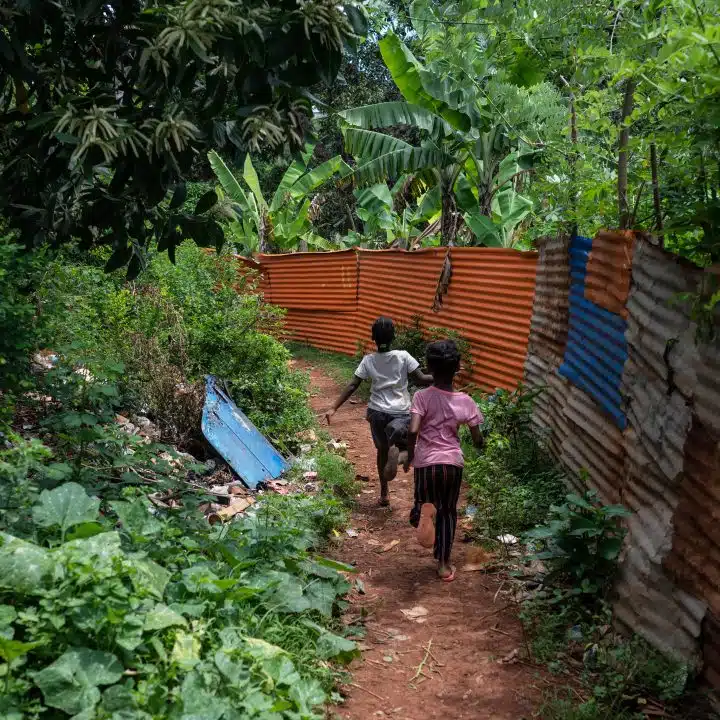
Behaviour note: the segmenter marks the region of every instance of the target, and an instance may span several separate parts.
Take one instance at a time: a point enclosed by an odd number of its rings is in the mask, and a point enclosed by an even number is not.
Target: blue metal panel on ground
[[[206,396],[202,419],[202,432],[208,441],[236,472],[247,486],[254,489],[261,482],[276,478],[289,468],[288,464],[275,448],[270,444],[237,406],[224,390],[219,387],[213,375],[206,378]]]
[[[585,298],[585,281],[588,259],[592,246],[592,239],[576,236],[571,240],[570,254],[571,284],[569,298],[569,325],[568,340],[564,357],[559,373],[588,394],[611,416],[618,427],[625,429],[627,421],[622,405],[620,386],[623,369],[628,356],[626,337],[627,323],[624,318],[601,307],[597,304]]]

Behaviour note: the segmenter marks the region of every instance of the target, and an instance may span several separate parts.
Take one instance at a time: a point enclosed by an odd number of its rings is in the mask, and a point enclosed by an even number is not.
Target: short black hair
[[[454,340],[443,340],[428,344],[426,351],[426,360],[428,369],[433,376],[448,380],[451,380],[460,369],[461,355]]]
[[[372,326],[372,338],[379,350],[389,350],[391,345],[395,338],[395,326],[393,321],[390,317],[381,316],[375,320]]]

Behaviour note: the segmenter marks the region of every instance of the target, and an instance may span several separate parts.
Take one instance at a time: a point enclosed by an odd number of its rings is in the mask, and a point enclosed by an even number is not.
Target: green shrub
[[[281,332],[283,312],[261,301],[255,277],[242,272],[233,257],[206,253],[192,244],[184,244],[178,251],[174,267],[164,255],[155,256],[137,283],[127,284],[117,275],[106,275],[99,266],[54,262],[38,292],[41,308],[40,329],[48,344],[77,346],[84,355],[91,351],[102,360],[123,362],[126,370],[122,385],[124,394],[163,423],[171,440],[187,439],[193,426],[199,434],[199,384],[207,373],[225,380],[236,402],[260,429],[284,450],[294,450],[296,432],[310,426],[313,417],[307,405],[307,378],[289,367],[290,354],[275,337]],[[195,388],[190,395],[180,393],[167,402],[173,379],[177,388],[186,384]],[[172,419],[173,410],[181,417]]]
[[[0,335],[0,417],[4,414],[4,406],[7,410],[12,404],[14,394],[30,385],[27,377],[30,365],[31,351],[37,347],[37,333],[34,321],[36,310],[33,300],[33,290],[42,271],[43,253],[32,255],[23,254],[21,247],[13,243],[11,236],[0,236]]]
[[[548,522],[544,525],[528,531],[525,536],[532,541],[538,541],[543,549],[535,556],[544,562],[549,571],[545,579],[546,585],[553,584],[567,588],[568,593],[588,595],[595,597],[602,595],[609,586],[615,574],[618,559],[626,531],[618,522],[619,518],[626,517],[630,513],[621,505],[604,506],[598,503],[596,491],[588,491],[582,497],[574,494],[567,495],[565,504],[551,507]]]
[[[471,345],[461,334],[454,330],[438,326],[428,326],[423,328],[424,319],[422,315],[414,315],[409,324],[398,324],[393,348],[408,351],[424,368],[426,349],[428,344],[439,340],[450,339],[456,342],[462,358],[462,376],[471,377],[474,363],[471,351]]]
[[[360,484],[356,481],[355,467],[344,458],[336,454],[328,452],[321,452],[316,457],[318,478],[322,483],[324,488],[330,491],[347,505],[352,505],[360,489]]]
[[[565,493],[562,473],[549,455],[539,444],[530,427],[532,403],[536,394],[520,387],[514,392],[499,390],[492,396],[477,398],[484,417],[482,429],[486,441],[483,450],[478,454],[467,444],[465,477],[469,485],[468,502],[476,507],[474,518],[474,530],[481,536],[492,539],[501,534],[518,535],[544,521],[551,506],[561,501]]]
[[[51,716],[122,717],[272,717],[278,707],[288,716],[319,720],[336,676],[328,662],[346,663],[358,654],[355,644],[346,638],[337,617],[349,584],[339,571],[352,572],[351,568],[315,555],[325,529],[316,523],[317,511],[325,518],[325,499],[268,497],[255,512],[218,530],[193,509],[192,497],[185,495],[181,510],[151,510],[147,500],[135,491],[99,510],[99,502],[72,482],[42,494],[31,510],[35,531],[26,538],[0,533],[0,656],[4,661],[4,690],[0,703],[2,716],[32,719]]]

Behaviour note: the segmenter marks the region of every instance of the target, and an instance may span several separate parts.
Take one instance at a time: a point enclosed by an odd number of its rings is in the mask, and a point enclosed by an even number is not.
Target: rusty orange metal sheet
[[[428,324],[439,325],[455,330],[470,341],[475,362],[472,380],[485,389],[515,387],[522,379],[528,344],[536,275],[537,253],[522,253],[514,250],[482,248],[452,248],[451,255],[453,272],[448,292],[439,311],[428,318]]]
[[[279,255],[259,255],[259,261],[267,276],[269,286],[266,290],[266,299],[279,306],[292,309],[339,311],[354,311],[357,305],[358,285],[358,273],[357,256],[354,250],[324,253],[298,253]]]
[[[434,313],[432,309],[447,248],[432,248],[414,252],[397,250],[377,251],[363,250],[332,253],[300,253],[288,255],[264,255],[259,257],[267,300],[288,310],[286,321],[287,337],[320,348],[352,355],[371,349],[371,325],[380,314],[390,316],[398,324],[408,324],[414,316],[422,315],[424,327],[441,326],[457,331],[470,342],[475,365],[471,381],[486,389],[514,388],[522,378],[530,325],[535,284],[536,253],[479,248],[451,248],[453,275],[440,312]]]
[[[626,304],[630,287],[633,250],[636,237],[636,232],[616,230],[613,231],[602,230],[597,233],[592,242],[592,247],[588,259],[585,281],[585,298],[612,312],[627,318]]]

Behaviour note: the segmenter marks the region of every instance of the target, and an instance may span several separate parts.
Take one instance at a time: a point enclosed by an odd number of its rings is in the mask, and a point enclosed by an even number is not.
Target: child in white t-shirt
[[[350,398],[364,380],[371,380],[371,395],[368,405],[367,418],[377,453],[377,464],[381,490],[380,505],[389,506],[388,482],[396,477],[398,464],[405,461],[399,454],[406,448],[411,402],[407,384],[410,377],[418,386],[432,385],[433,377],[423,373],[417,360],[404,350],[390,350],[395,334],[395,325],[389,317],[379,317],[372,326],[372,337],[378,348],[377,352],[365,356],[355,372],[353,379],[326,415],[328,423],[337,410]]]

